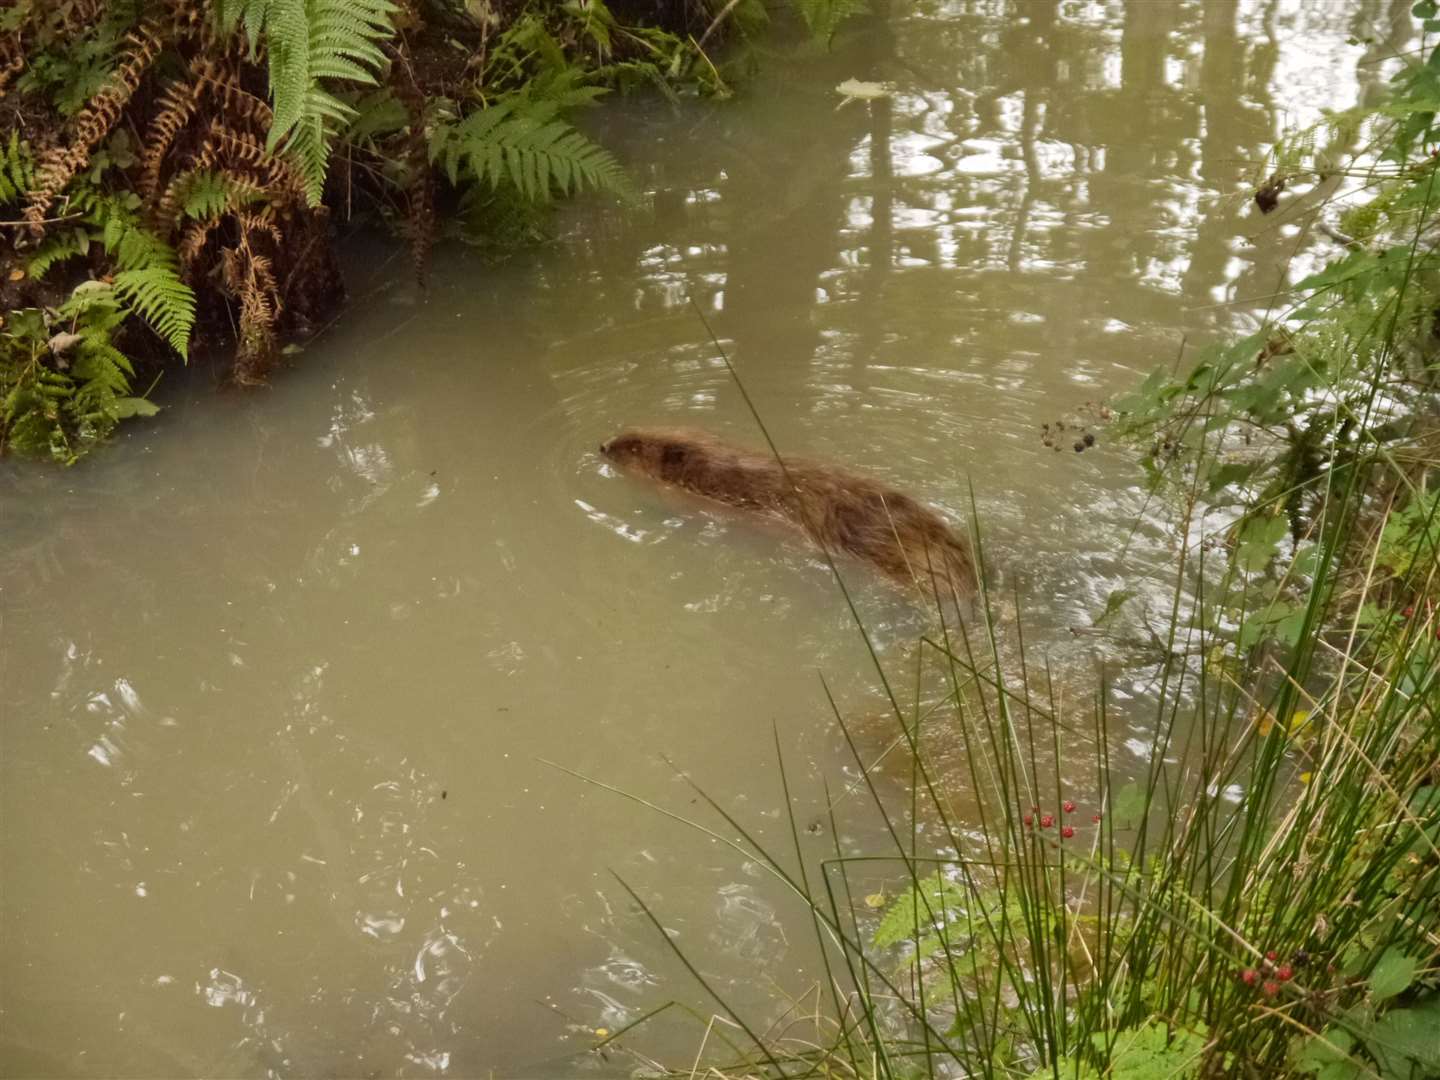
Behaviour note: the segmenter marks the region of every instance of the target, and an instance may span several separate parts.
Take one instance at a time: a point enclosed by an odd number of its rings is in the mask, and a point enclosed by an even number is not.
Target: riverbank
[[[544,212],[555,200],[590,190],[629,200],[635,188],[616,156],[572,125],[575,112],[614,90],[694,97],[729,94],[728,72],[746,64],[745,43],[766,30],[772,14],[757,0],[714,6],[695,0],[571,4],[347,1],[293,18],[266,0],[199,10],[178,3],[147,10],[115,0],[12,5],[0,27],[0,209],[8,216],[0,256],[0,449],[72,463],[127,417],[154,415],[149,388],[194,348],[225,356],[234,385],[266,383],[285,348],[326,326],[344,305],[345,287],[334,246],[338,222],[382,221],[409,244],[414,274],[423,282],[432,246],[442,236],[511,250],[540,237]],[[864,4],[800,3],[774,14],[827,43]]]

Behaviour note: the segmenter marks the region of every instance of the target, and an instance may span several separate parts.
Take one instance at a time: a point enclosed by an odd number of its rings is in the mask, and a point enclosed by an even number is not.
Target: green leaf
[[[1382,1001],[1400,994],[1409,987],[1418,969],[1418,962],[1392,946],[1386,949],[1370,973],[1369,984],[1372,996],[1377,1001]]]
[[[1350,1054],[1356,1042],[1355,1037],[1345,1029],[1332,1026],[1307,1039],[1295,1059],[1296,1067],[1303,1072],[1315,1072],[1318,1080],[1352,1080],[1363,1072],[1361,1065],[1351,1059]]]
[[[109,404],[107,411],[116,420],[134,417],[152,417],[160,411],[160,407],[146,399],[137,397],[119,397]]]
[[[1110,812],[1114,819],[1123,824],[1137,824],[1144,816],[1147,806],[1146,789],[1136,781],[1125,785],[1113,794]]]
[[[1118,612],[1125,602],[1137,595],[1136,589],[1117,589],[1110,592],[1107,597],[1105,605],[1101,613],[1092,619],[1092,625],[1099,626]]]
[[[1236,561],[1243,570],[1253,572],[1264,569],[1270,562],[1289,530],[1289,522],[1286,516],[1278,510],[1269,514],[1259,513],[1248,516],[1241,524],[1236,534],[1237,544],[1235,555]]]
[[[1167,1029],[1166,1025],[1150,1020],[1138,1027],[1120,1032],[1109,1047],[1109,1068],[1104,1074],[1111,1080],[1161,1080],[1193,1077],[1198,1075],[1206,1042],[1205,1035],[1183,1029]],[[1104,1054],[1108,1040],[1106,1033],[1098,1033],[1092,1037],[1092,1044],[1098,1052]]]
[[[1367,1037],[1367,1046],[1387,1069],[1390,1075],[1435,1077],[1440,1070],[1440,998],[1432,997],[1417,1007],[1406,1009],[1393,1009],[1385,1013]]]

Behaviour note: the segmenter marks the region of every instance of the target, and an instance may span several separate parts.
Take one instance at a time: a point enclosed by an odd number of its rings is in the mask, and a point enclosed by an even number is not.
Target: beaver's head
[[[689,459],[692,447],[682,437],[661,431],[632,430],[623,432],[600,446],[600,452],[621,467],[645,473],[661,479],[673,479],[677,477]]]

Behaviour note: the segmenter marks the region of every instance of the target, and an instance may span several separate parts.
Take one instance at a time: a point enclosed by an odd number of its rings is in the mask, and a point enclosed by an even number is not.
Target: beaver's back
[[[620,434],[601,450],[620,464],[706,498],[740,508],[779,515],[803,529],[817,544],[833,552],[844,552],[872,563],[888,576],[903,583],[916,582],[943,595],[973,593],[976,573],[967,542],[955,534],[941,517],[903,493],[842,469],[802,459],[787,460],[783,469],[772,455],[726,444],[708,433],[673,429],[635,429]]]

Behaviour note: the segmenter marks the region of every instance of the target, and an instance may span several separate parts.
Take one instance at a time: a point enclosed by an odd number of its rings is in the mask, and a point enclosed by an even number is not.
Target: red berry
[[[1287,981],[1291,979],[1293,975],[1293,970],[1289,964],[1281,964],[1276,972],[1277,978],[1281,981]]]
[[[1075,811],[1076,805],[1073,801],[1067,800],[1063,804],[1062,808],[1065,813],[1071,813]]]
[[[1274,950],[1270,950],[1265,953],[1265,959],[1272,962],[1276,960],[1277,954]]]
[[[1042,828],[1048,828],[1052,826],[1054,822],[1054,817],[1050,814],[1044,814],[1039,821]]]
[[[1411,618],[1414,613],[1414,606],[1408,606],[1403,609],[1402,616],[1407,619]]]
[[[1262,986],[1262,991],[1266,997],[1273,997],[1279,992],[1279,984],[1273,981],[1265,981]]]
[[[1023,819],[1024,824],[1027,828],[1033,826],[1033,814],[1026,814]]]
[[[1255,969],[1247,968],[1240,973],[1240,978],[1246,985],[1253,986],[1256,982],[1258,978],[1258,973]]]
[[[1073,827],[1069,825],[1064,825],[1061,830],[1061,834],[1063,838],[1070,838],[1074,836],[1075,831]]]
[[[1092,816],[1092,822],[1099,823],[1102,818],[1102,814],[1097,813]]]

